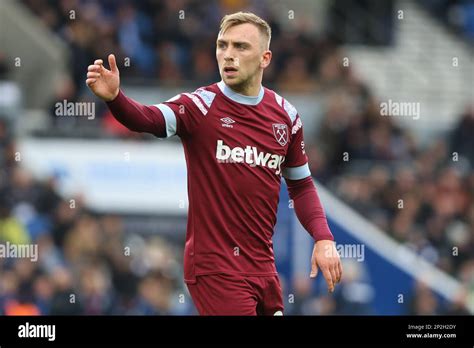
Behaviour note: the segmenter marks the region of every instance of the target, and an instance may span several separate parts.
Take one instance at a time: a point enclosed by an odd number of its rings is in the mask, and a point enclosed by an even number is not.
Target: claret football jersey
[[[273,250],[272,237],[277,215],[281,177],[297,180],[308,177],[310,173],[304,147],[302,123],[296,109],[286,100],[274,92],[262,86],[257,97],[239,95],[222,82],[198,89],[192,93],[182,93],[163,103],[155,105],[163,113],[166,123],[166,133],[168,137],[178,135],[183,143],[187,167],[189,204],[184,260],[185,282],[194,283],[196,276],[209,274],[222,273],[252,276],[276,275]]]

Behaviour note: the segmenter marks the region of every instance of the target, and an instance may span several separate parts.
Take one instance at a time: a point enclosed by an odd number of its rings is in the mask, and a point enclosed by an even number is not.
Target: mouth
[[[223,69],[224,75],[229,76],[227,77],[235,76],[237,74],[238,70],[237,68],[228,66],[230,67],[224,67]]]

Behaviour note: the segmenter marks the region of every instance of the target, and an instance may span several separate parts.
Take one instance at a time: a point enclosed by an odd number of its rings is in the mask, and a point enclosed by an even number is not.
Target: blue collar
[[[250,105],[256,105],[260,103],[264,96],[264,89],[262,85],[261,87],[258,96],[246,96],[238,93],[234,91],[229,87],[222,80],[216,84],[218,85],[218,86],[224,95],[236,102],[241,104]]]

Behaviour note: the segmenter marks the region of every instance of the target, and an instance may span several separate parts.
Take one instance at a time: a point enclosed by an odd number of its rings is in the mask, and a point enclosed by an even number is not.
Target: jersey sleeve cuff
[[[291,180],[298,180],[303,179],[310,176],[311,174],[308,163],[305,163],[304,165],[296,167],[284,167],[282,173],[285,178]]]
[[[170,107],[165,104],[161,103],[162,104],[155,104],[154,106],[158,108],[161,112],[162,113],[165,120],[166,126],[166,137],[170,137],[176,134],[177,123],[176,116],[174,112]]]

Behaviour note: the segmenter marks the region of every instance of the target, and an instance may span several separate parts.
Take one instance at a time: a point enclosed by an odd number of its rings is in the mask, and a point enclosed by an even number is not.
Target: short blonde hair
[[[237,12],[232,14],[227,15],[222,18],[220,26],[220,34],[224,33],[231,27],[242,24],[247,23],[253,24],[258,28],[260,32],[266,39],[266,49],[269,49],[271,38],[271,28],[267,22],[258,16],[253,13],[247,12]]]

